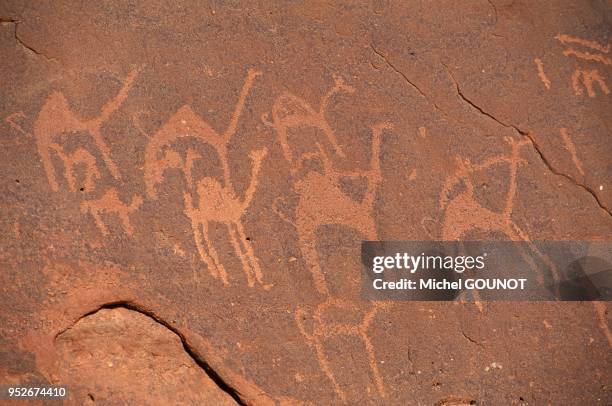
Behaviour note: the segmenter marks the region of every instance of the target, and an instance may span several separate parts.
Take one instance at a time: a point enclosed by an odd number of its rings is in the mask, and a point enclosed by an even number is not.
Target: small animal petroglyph
[[[364,313],[361,307],[349,301],[330,297],[318,306],[312,315],[313,327],[310,333],[306,325],[307,313],[301,308],[296,309],[295,318],[299,330],[306,339],[308,345],[312,347],[324,373],[330,381],[337,395],[344,402],[348,402],[346,393],[337,380],[325,353],[325,341],[334,339],[340,336],[354,336],[360,338],[363,343],[365,352],[370,368],[370,372],[379,396],[384,398],[385,394],[384,382],[380,373],[372,344],[368,334],[368,330],[372,321],[379,310],[389,306],[381,302],[374,302],[371,308]],[[335,311],[341,311],[345,316],[353,316],[359,319],[359,323],[335,322],[333,317],[326,317],[326,313]]]
[[[262,162],[266,155],[266,149],[251,152],[250,157],[253,163],[250,183],[242,200],[237,197],[233,188],[222,184],[212,177],[205,177],[197,181],[196,191],[198,199],[196,206],[190,193],[185,191],[184,196],[185,213],[191,220],[195,243],[201,258],[207,265],[209,271],[214,277],[219,278],[225,285],[229,285],[228,275],[220,260],[213,243],[210,239],[208,229],[210,221],[222,223],[227,227],[231,242],[242,263],[249,287],[253,287],[256,281],[268,290],[271,286],[263,283],[263,277],[259,264],[249,240],[246,235],[241,220],[251,202],[257,188],[258,178]]]
[[[117,189],[111,188],[106,191],[104,195],[98,199],[82,201],[81,206],[81,210],[84,214],[89,213],[93,216],[97,226],[104,235],[108,235],[109,231],[101,216],[102,213],[116,214],[121,221],[124,231],[131,237],[134,231],[129,219],[129,214],[137,210],[143,201],[140,195],[134,195],[129,205],[121,201],[117,193]]]
[[[340,157],[344,157],[344,153],[340,147],[334,132],[331,128],[326,119],[325,114],[332,97],[340,92],[353,93],[354,89],[344,83],[340,77],[334,77],[334,86],[327,92],[323,95],[318,111],[311,107],[306,101],[299,97],[289,93],[283,93],[276,100],[272,109],[272,120],[266,115],[262,116],[262,121],[267,125],[274,128],[277,134],[285,158],[289,163],[294,162],[293,152],[289,144],[288,134],[288,130],[292,128],[311,127],[319,129],[323,132],[335,151]],[[294,166],[291,170],[295,170]]]
[[[112,176],[120,180],[120,172],[111,158],[109,149],[101,133],[101,127],[126,99],[134,80],[138,74],[138,70],[132,70],[127,77],[117,95],[103,106],[99,116],[89,119],[83,119],[73,112],[67,100],[61,92],[55,91],[50,94],[40,111],[33,126],[37,144],[38,152],[42,161],[50,185],[53,191],[58,191],[59,187],[51,157],[51,152],[63,151],[60,145],[54,141],[59,134],[73,135],[78,132],[85,132],[91,136]],[[86,159],[82,153],[78,151],[77,158]],[[73,154],[72,159],[76,158]]]

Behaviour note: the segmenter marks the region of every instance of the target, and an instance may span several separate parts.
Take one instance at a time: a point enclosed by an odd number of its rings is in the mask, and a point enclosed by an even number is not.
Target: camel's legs
[[[232,226],[237,224],[231,222],[227,224],[228,232],[230,236],[230,240],[233,246],[241,261],[244,273],[245,273],[249,287],[254,287],[254,282],[251,267],[248,260],[247,260],[245,252],[242,251],[242,247],[239,241],[235,231]]]
[[[110,157],[110,151],[108,147],[104,141],[100,132],[98,128],[91,128],[90,131],[94,140],[102,155],[103,159],[107,166],[112,176],[116,179],[121,179],[120,173],[118,169]]]
[[[264,285],[263,280],[263,275],[259,265],[257,257],[256,257],[253,249],[245,234],[243,226],[239,223],[234,223],[239,236],[240,240],[244,246],[246,251],[247,258],[251,265],[252,270],[256,279],[260,284]]]
[[[229,285],[227,274],[223,266],[220,261],[217,253],[213,245],[208,237],[208,220],[204,220],[200,222],[202,229],[202,240],[208,249],[209,252],[215,267],[217,268],[217,273],[225,285]]]
[[[305,232],[309,235],[300,236],[300,244],[302,248],[302,253],[313,278],[316,288],[318,292],[327,296],[329,293],[325,278],[318,261],[318,255],[316,247],[316,239],[309,232]]]

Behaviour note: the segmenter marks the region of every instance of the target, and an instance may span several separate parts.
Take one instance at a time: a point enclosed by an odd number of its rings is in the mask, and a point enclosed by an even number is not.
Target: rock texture
[[[611,404],[611,335],[608,303],[369,303],[360,297],[359,248],[363,239],[410,240],[473,238],[576,240],[612,239],[612,155],[610,102],[612,5],[605,0],[532,2],[513,0],[418,2],[294,2],[98,1],[5,1],[0,4],[0,174],[0,287],[0,383],[62,383],[72,388],[69,404],[143,402],[154,404],[239,402],[245,404]]]
[[[237,403],[206,374],[207,366],[191,356],[189,347],[185,347],[179,336],[150,316],[122,307],[112,309],[102,309],[81,319],[73,326],[56,336],[59,378],[60,382],[70,382],[74,398],[89,401],[84,403],[163,404],[185,405],[198,404],[230,405]]]

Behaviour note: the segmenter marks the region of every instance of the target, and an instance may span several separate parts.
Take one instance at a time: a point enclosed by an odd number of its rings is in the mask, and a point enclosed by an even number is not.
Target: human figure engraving
[[[127,235],[132,236],[134,231],[129,219],[129,214],[137,210],[143,202],[142,198],[138,195],[134,195],[129,205],[121,200],[118,196],[116,188],[109,188],[100,199],[82,201],[80,210],[84,213],[90,213],[94,219],[97,226],[104,235],[108,235],[109,231],[101,216],[103,212],[117,215],[121,221],[123,228]]]
[[[101,133],[101,127],[120,106],[125,100],[137,74],[138,70],[132,70],[125,80],[122,87],[116,96],[106,103],[102,108],[99,116],[89,119],[84,119],[74,113],[64,95],[60,92],[54,91],[47,99],[38,115],[33,127],[39,153],[50,185],[53,191],[58,191],[59,187],[51,157],[51,152],[63,151],[60,145],[54,139],[61,134],[66,134],[72,137],[78,132],[86,132],[93,140],[101,155],[106,166],[113,177],[117,179],[121,177],[119,170],[111,158],[109,149]],[[83,153],[78,154],[83,158]]]

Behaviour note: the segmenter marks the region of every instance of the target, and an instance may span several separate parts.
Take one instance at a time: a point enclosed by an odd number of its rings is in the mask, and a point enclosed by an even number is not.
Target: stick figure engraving
[[[225,285],[229,285],[228,276],[209,237],[208,228],[210,222],[219,222],[225,225],[229,233],[231,242],[242,263],[249,287],[253,287],[256,281],[268,290],[271,286],[264,284],[261,270],[257,259],[244,230],[241,220],[251,202],[257,188],[258,178],[262,162],[267,153],[266,149],[251,152],[250,157],[253,163],[250,183],[242,200],[237,197],[234,189],[228,186],[223,186],[216,179],[209,177],[204,177],[197,182],[198,206],[194,205],[193,198],[189,192],[184,193],[185,214],[190,218],[197,250],[213,277],[220,278]]]
[[[143,202],[142,198],[138,195],[134,195],[129,205],[123,202],[119,197],[116,189],[110,188],[105,192],[103,196],[98,199],[82,201],[81,206],[81,210],[84,214],[88,213],[92,215],[95,221],[97,226],[104,235],[108,235],[109,231],[104,221],[102,220],[101,213],[109,213],[117,215],[121,221],[124,230],[129,236],[133,235],[134,229],[129,220],[129,214],[137,210]]]
[[[109,149],[101,133],[101,127],[120,106],[124,102],[139,70],[131,70],[117,95],[105,104],[102,108],[99,116],[89,119],[80,118],[71,108],[65,96],[60,92],[54,91],[47,99],[40,111],[33,127],[39,153],[50,185],[53,191],[58,191],[59,187],[51,158],[51,152],[63,152],[63,148],[54,140],[59,134],[67,134],[71,136],[78,132],[86,132],[93,140],[101,155],[106,166],[113,177],[117,179],[121,178],[119,170],[111,158]],[[80,152],[80,158],[85,156]]]

